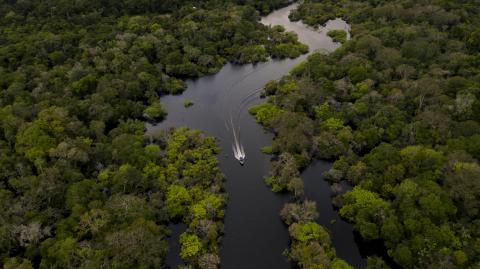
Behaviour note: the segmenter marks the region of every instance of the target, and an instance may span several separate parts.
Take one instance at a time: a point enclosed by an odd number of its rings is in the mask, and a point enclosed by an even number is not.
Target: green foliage
[[[379,197],[376,193],[364,190],[356,186],[353,190],[344,195],[344,204],[340,210],[340,215],[348,220],[356,222],[356,227],[362,236],[367,239],[377,239],[379,236],[379,232],[376,224],[379,220],[375,212],[382,212],[382,214],[389,214],[390,204]]]
[[[387,269],[391,268],[379,257],[375,257],[376,256],[372,257],[368,257],[367,262],[368,262],[367,267],[367,269]]]
[[[32,269],[33,267],[30,261],[25,259],[13,258],[8,258],[4,263],[3,268],[6,269]]]
[[[340,211],[341,216],[346,218],[352,221],[357,213],[362,210],[373,211],[372,208],[378,208],[382,210],[388,210],[389,204],[378,196],[376,193],[365,190],[358,187],[356,187],[351,191],[344,195],[344,205]]]
[[[180,235],[180,241],[181,247],[180,256],[184,259],[190,259],[200,254],[202,250],[202,244],[198,236],[184,233]]]
[[[204,198],[200,200],[191,207],[191,212],[190,214],[194,220],[223,218],[224,215],[223,208],[225,206],[226,202],[224,198],[218,195],[212,194],[206,194]]]
[[[180,217],[184,215],[187,207],[189,206],[192,201],[189,191],[185,187],[176,185],[171,185],[167,192],[165,205],[170,218],[174,219]]]
[[[184,80],[218,72],[226,61],[248,63],[266,60],[270,57],[295,57],[309,50],[298,41],[296,35],[278,27],[273,28],[261,25],[259,15],[286,4],[283,0],[263,1],[200,1],[180,0],[158,1],[142,0],[98,1],[84,0],[73,3],[59,0],[45,1],[24,0],[0,2],[0,119],[0,259],[6,268],[163,268],[167,249],[166,228],[173,220],[188,223],[187,234],[204,245],[198,253],[187,247],[187,267],[214,268],[219,266],[218,246],[226,202],[223,185],[223,177],[216,158],[218,151],[214,139],[195,131],[179,129],[145,138],[145,119],[157,123],[167,115],[158,98],[166,94],[178,94],[186,90]],[[193,102],[185,102],[187,108]],[[298,189],[299,184],[290,184]]]
[[[238,52],[238,56],[234,57],[237,59],[238,63],[245,63],[265,61],[269,58],[268,57],[267,51],[265,47],[261,45],[253,45],[251,46],[246,46],[241,48]]]
[[[369,86],[366,82],[358,82],[353,89],[350,94],[351,94],[352,98],[357,99],[365,95],[368,91],[370,87]]]
[[[103,264],[114,268],[153,267],[163,263],[167,252],[166,229],[163,224],[167,224],[169,218],[201,219],[212,221],[211,233],[207,236],[199,234],[199,239],[208,238],[211,253],[217,253],[216,243],[222,226],[216,225],[224,216],[225,196],[215,192],[222,189],[222,178],[215,156],[217,150],[213,139],[194,131],[179,129],[157,136],[154,141],[164,141],[158,144],[146,144],[143,138],[143,126],[133,122],[124,122],[115,130],[111,130],[112,138],[100,137],[97,143],[109,143],[110,147],[104,148],[102,153],[112,157],[107,162],[108,166],[92,173],[83,172],[96,180],[83,178],[80,168],[100,152],[92,151],[93,143],[87,139],[76,141],[67,139],[48,151],[48,157],[38,166],[52,174],[26,175],[22,180],[12,180],[10,184],[18,189],[19,193],[31,197],[21,205],[32,210],[24,217],[34,221],[28,221],[27,225],[17,224],[23,239],[13,244],[20,248],[38,247],[42,258],[40,268],[65,267],[99,267]],[[74,134],[68,128],[68,123],[52,120],[58,118],[59,112],[43,115],[35,124],[57,128],[67,135]],[[12,257],[6,262],[12,266],[29,268],[29,260]],[[34,210],[36,206],[49,207],[52,213]],[[5,210],[4,216],[14,223],[13,212]],[[0,192],[2,201],[9,201],[10,193]],[[48,193],[37,192],[36,189],[49,189]],[[201,212],[191,209],[193,204],[199,207]],[[60,167],[65,172],[61,178],[58,174]],[[192,231],[196,230],[197,222],[192,224]],[[56,228],[55,233],[50,232],[54,223]],[[189,184],[190,190],[180,183]],[[193,264],[198,261],[188,258]],[[1,246],[5,254],[9,251]],[[8,238],[6,233],[1,238]]]
[[[271,175],[265,178],[266,183],[272,187],[272,191],[276,192],[280,192],[288,188],[289,183],[296,178],[299,178],[298,166],[295,160],[292,155],[288,153],[283,153],[285,154],[280,155],[278,160],[272,164],[272,168]]]
[[[298,86],[294,81],[290,81],[283,84],[278,87],[278,93],[280,93],[286,95],[290,94],[298,90]]]
[[[281,27],[270,28],[260,24],[257,10],[264,14],[286,1],[89,1],[24,1],[1,2],[0,83],[0,257],[6,268],[150,268],[162,266],[167,250],[165,227],[173,217],[189,223],[185,241],[187,267],[219,266],[218,247],[225,197],[221,194],[223,178],[217,164],[215,141],[196,132],[182,129],[153,138],[155,144],[147,145],[144,136],[143,116],[159,119],[165,115],[157,98],[163,94],[178,94],[186,88],[181,79],[216,73],[226,61],[239,62],[265,61],[268,57],[295,57],[309,50]],[[350,221],[365,239],[381,239],[396,265],[407,268],[471,268],[479,263],[479,196],[480,120],[478,51],[480,47],[478,4],[474,1],[384,1],[304,1],[289,17],[316,27],[339,15],[353,25],[352,40],[330,55],[316,54],[290,72],[292,76],[266,87],[272,101],[251,109],[257,120],[277,134],[271,150],[280,156],[268,181],[276,191],[289,190],[301,197],[302,185],[298,171],[314,157],[339,159],[328,175],[335,180],[347,179],[357,186],[340,200],[341,214]],[[287,255],[302,268],[349,268],[337,259],[322,229],[318,232],[311,206],[290,207],[282,216],[296,236]],[[384,263],[376,259],[370,267],[385,268]]]
[[[302,44],[281,44],[274,46],[272,49],[272,56],[278,58],[295,58],[299,56],[308,52],[310,48],[306,45]]]
[[[292,224],[289,228],[289,232],[294,239],[299,241],[301,242],[305,242],[315,240],[322,240],[320,241],[328,240],[328,234],[323,229],[320,225],[314,222],[309,222],[302,224],[296,223]]]
[[[145,107],[144,113],[148,119],[150,119],[156,121],[162,120],[166,115],[167,114],[166,112],[161,105],[161,103],[160,102],[156,102],[154,103],[146,108]]]
[[[279,116],[282,112],[282,110],[270,103],[262,103],[262,104],[254,106],[249,109],[249,112],[253,115],[254,115],[256,120],[263,125],[268,126],[270,126]]]
[[[184,85],[183,81],[174,78],[170,78],[165,84],[165,90],[169,93],[174,94],[178,94],[182,93],[185,89],[185,85]]]
[[[187,108],[192,106],[195,104],[190,100],[185,100],[184,103],[184,107]]]
[[[343,128],[343,120],[334,118],[328,118],[321,124],[321,128],[325,130],[338,130]]]
[[[336,16],[331,11],[331,3],[328,2],[324,3],[317,3],[313,1],[308,1],[297,9],[292,12],[289,16],[291,20],[296,21],[302,20],[306,24],[317,27],[320,24],[322,24],[330,19],[334,19]]]
[[[408,169],[409,172],[416,175],[420,175],[424,173],[435,177],[437,173],[444,161],[444,157],[442,153],[426,148],[422,146],[408,146],[400,151],[400,154],[405,165]],[[434,178],[430,178],[433,180]]]
[[[306,200],[301,203],[289,203],[285,204],[280,214],[282,218],[286,224],[290,225],[296,222],[302,223],[307,222],[311,222],[318,217],[318,213],[316,209],[316,202]]]
[[[343,30],[331,30],[327,32],[327,34],[330,38],[331,37],[334,42],[338,42],[343,44],[344,43],[347,41],[347,32],[346,32]]]
[[[262,153],[267,154],[272,154],[274,153],[273,149],[274,148],[270,146],[266,146],[261,148]]]
[[[327,120],[327,119],[332,117],[333,112],[332,112],[330,107],[328,103],[324,103],[320,105],[314,107],[315,117],[316,119]],[[343,126],[343,123],[342,124]]]
[[[478,199],[480,184],[477,180],[471,180],[478,178],[480,171],[480,166],[476,163],[465,163],[459,162],[454,165],[454,169],[451,173],[447,175],[446,184],[449,194],[461,209],[461,213],[473,218],[478,217],[480,210]]]
[[[352,269],[355,267],[353,267],[343,260],[337,258],[332,262],[331,267],[333,269]]]
[[[344,218],[351,222],[364,239],[382,241],[395,265],[404,268],[474,268],[479,262],[478,240],[479,195],[479,170],[480,150],[478,106],[479,102],[478,29],[480,25],[478,4],[473,1],[454,2],[438,1],[359,1],[355,0],[321,1],[303,1],[289,17],[318,28],[334,17],[341,17],[351,25],[351,39],[330,55],[314,53],[303,63],[293,69],[289,75],[266,87],[270,103],[282,110],[281,116],[265,125],[275,132],[274,148],[279,157],[289,153],[290,158],[297,161],[297,169],[303,168],[313,157],[336,160],[331,170],[325,174],[333,181],[349,180],[355,186],[352,190],[335,199]],[[328,257],[325,250],[310,242],[301,244],[293,240],[288,256],[301,267],[318,268],[333,268],[333,259]],[[291,180],[285,179],[274,161],[273,172],[268,182],[277,190],[284,190]],[[289,225],[301,221],[302,209],[290,205],[281,215]],[[384,261],[378,258],[370,258],[368,268],[388,268]],[[282,84],[286,83],[299,86],[295,91],[280,92]],[[340,40],[346,32],[332,31],[329,35]],[[288,178],[296,178],[295,173],[288,169]],[[293,147],[291,141],[307,141]],[[295,122],[313,122],[311,126]]]
[[[292,223],[289,227],[289,233],[292,239],[292,243],[291,248],[287,251],[285,253],[290,259],[298,264],[300,268],[316,268],[320,269],[327,268],[353,268],[343,260],[336,258],[335,251],[330,244],[330,237],[327,231],[318,224],[310,220],[316,216],[315,209],[310,207],[316,205],[306,201],[304,205],[289,204],[288,203],[282,212],[282,216],[287,217],[285,220],[292,220],[291,216],[296,215],[299,211],[304,211],[301,218],[294,218],[297,222]],[[288,217],[287,215],[292,215]]]
[[[307,243],[300,243],[292,244],[291,249],[287,254],[288,254],[289,259],[297,263],[300,266],[298,267],[307,269],[312,268],[319,269],[330,268],[331,263],[331,259],[327,251],[320,243],[316,242],[311,242]]]

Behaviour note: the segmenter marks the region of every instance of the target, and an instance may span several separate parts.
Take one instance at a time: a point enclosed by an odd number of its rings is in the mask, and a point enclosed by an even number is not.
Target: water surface
[[[167,118],[157,125],[147,125],[148,132],[154,132],[158,130],[184,126],[202,130],[208,134],[216,137],[222,153],[219,157],[220,166],[226,177],[226,190],[229,196],[225,220],[225,235],[222,239],[220,254],[222,263],[220,267],[229,269],[238,268],[272,268],[279,269],[292,267],[292,264],[281,254],[288,246],[289,239],[287,229],[278,216],[283,204],[291,198],[287,195],[279,195],[274,193],[264,184],[263,177],[267,175],[270,169],[270,157],[259,152],[261,147],[271,145],[273,136],[266,132],[248,113],[248,107],[261,101],[256,90],[263,87],[268,81],[280,78],[285,75],[297,64],[306,59],[307,54],[295,59],[273,60],[264,63],[243,65],[226,64],[217,74],[194,80],[186,80],[187,90],[181,95],[161,97],[161,102],[168,112]],[[347,24],[339,19],[328,22],[325,28],[317,31],[306,26],[300,22],[289,22],[288,13],[296,7],[296,3],[285,8],[280,9],[263,18],[262,23],[269,25],[283,25],[287,30],[296,32],[301,42],[308,44],[311,52],[320,49],[328,51],[334,51],[339,45],[326,36],[327,29],[349,29]],[[246,162],[244,166],[240,165],[233,155],[232,148],[232,131],[229,122],[233,124],[240,134],[238,138],[246,153]],[[340,256],[357,267],[356,258],[348,258],[349,254],[341,255],[344,246],[346,252],[354,251],[353,257],[359,252],[353,250],[356,246],[354,241],[347,240],[336,249]],[[174,268],[179,263],[178,254],[170,253],[167,259],[167,264]],[[190,100],[195,104],[186,109],[183,104],[185,100]],[[183,230],[176,228],[173,232],[175,238],[175,232],[179,233]],[[324,202],[330,206],[328,194]],[[350,225],[345,233],[352,233]],[[324,195],[320,189],[319,195]],[[325,188],[329,189],[328,183]]]
[[[356,237],[353,229],[353,225],[341,219],[331,202],[331,198],[333,192],[329,184],[325,179],[323,173],[331,169],[332,163],[324,161],[315,161],[303,172],[301,176],[304,181],[305,196],[317,203],[317,208],[320,216],[317,220],[318,223],[328,230],[331,236],[332,245],[336,250],[337,256],[345,260],[357,268],[366,268],[366,260],[362,255],[356,242],[359,238]],[[350,186],[342,181],[342,192],[349,190]]]

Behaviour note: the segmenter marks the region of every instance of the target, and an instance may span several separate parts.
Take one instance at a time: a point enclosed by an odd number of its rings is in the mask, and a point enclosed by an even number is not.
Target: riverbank
[[[148,132],[183,126],[202,130],[208,134],[216,137],[221,151],[219,159],[220,166],[226,177],[226,190],[229,196],[225,219],[225,234],[222,239],[220,252],[222,268],[291,268],[291,264],[282,253],[288,247],[289,239],[287,231],[278,214],[285,203],[290,200],[290,196],[272,193],[264,183],[263,178],[268,175],[271,168],[269,156],[260,152],[260,148],[271,145],[273,136],[266,132],[253,118],[246,109],[239,109],[239,107],[257,104],[262,102],[258,94],[251,94],[257,89],[261,88],[271,80],[279,79],[308,57],[307,53],[295,59],[273,59],[263,63],[243,65],[226,64],[217,74],[186,81],[187,89],[182,95],[161,97],[162,104],[169,113],[165,120],[156,125],[148,125]],[[269,25],[281,25],[296,32],[300,41],[309,45],[311,52],[320,49],[333,52],[339,45],[326,36],[326,31],[317,31],[298,22],[289,22],[288,13],[297,5],[295,4],[278,10],[263,18],[262,23]],[[240,113],[235,123],[240,130],[240,140],[245,148],[246,162],[242,167],[233,156],[231,132],[224,125],[232,111]],[[191,100],[195,105],[188,108],[183,107],[184,100]],[[341,21],[332,21],[332,24],[337,24]],[[348,243],[356,245],[353,241]]]

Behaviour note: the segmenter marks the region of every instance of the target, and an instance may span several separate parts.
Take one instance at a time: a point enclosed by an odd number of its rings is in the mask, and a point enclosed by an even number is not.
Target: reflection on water
[[[273,60],[264,63],[241,65],[226,64],[217,74],[186,82],[187,90],[181,95],[162,97],[161,102],[168,112],[167,119],[156,125],[147,125],[148,132],[183,126],[199,129],[217,138],[222,154],[219,158],[220,167],[226,176],[226,189],[229,195],[225,221],[225,235],[222,239],[220,254],[223,268],[271,268],[280,269],[293,267],[282,254],[289,241],[287,229],[279,217],[279,213],[284,203],[289,200],[289,196],[275,194],[264,184],[263,177],[267,175],[270,169],[269,157],[260,152],[260,148],[271,145],[273,136],[267,132],[248,114],[247,107],[261,102],[259,95],[262,88],[270,80],[278,79],[287,74],[296,65],[306,59],[307,54],[295,59]],[[311,52],[320,49],[327,51],[334,51],[339,45],[326,35],[328,29],[349,29],[348,25],[340,19],[329,21],[324,29],[315,30],[306,26],[300,22],[289,22],[288,13],[297,6],[294,4],[276,11],[262,19],[262,23],[269,25],[283,25],[287,30],[296,32],[302,42],[308,44]],[[364,267],[353,239],[351,224],[339,226],[338,233],[347,235],[348,239],[337,241],[335,231],[333,242],[339,256],[358,268]],[[166,263],[175,268],[179,263],[178,254],[169,254]],[[235,152],[241,152],[248,158],[244,166],[240,166]],[[184,100],[190,100],[195,104],[187,109],[183,106]],[[307,192],[314,192],[323,196],[322,190],[307,188]],[[331,207],[328,194],[322,202]],[[324,213],[323,207],[319,207],[321,217]],[[323,188],[330,189],[327,183]],[[232,152],[232,142],[235,148]]]
[[[301,176],[304,181],[305,196],[317,203],[317,208],[320,213],[320,216],[317,221],[330,232],[333,247],[335,248],[338,257],[345,260],[357,268],[365,268],[366,262],[362,256],[356,243],[357,239],[353,230],[353,225],[342,220],[333,206],[331,202],[331,197],[333,193],[332,189],[329,184],[325,179],[323,173],[329,170],[332,166],[331,162],[317,161],[312,164],[303,172]],[[342,182],[340,191],[343,192],[349,190],[350,186],[344,182]]]
[[[167,262],[167,267],[166,265],[165,269],[175,269],[179,266],[177,265],[182,265],[184,264],[180,257],[180,245],[179,240],[180,234],[184,232],[186,230],[187,226],[183,223],[173,223],[175,224],[171,224],[167,227],[171,230],[171,235],[168,239],[169,251],[166,258]]]

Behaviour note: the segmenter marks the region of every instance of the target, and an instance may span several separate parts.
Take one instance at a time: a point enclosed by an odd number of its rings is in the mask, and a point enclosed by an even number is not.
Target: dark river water
[[[281,195],[271,192],[262,179],[270,170],[270,157],[261,153],[260,148],[272,144],[272,135],[265,132],[248,112],[248,107],[263,101],[255,91],[271,80],[278,79],[287,74],[296,65],[306,59],[307,54],[296,59],[272,60],[264,63],[244,65],[226,64],[217,74],[187,81],[187,90],[181,95],[161,97],[161,102],[168,112],[167,119],[156,125],[146,125],[149,133],[174,127],[186,127],[199,129],[217,138],[221,153],[219,157],[220,166],[226,177],[226,187],[229,197],[225,220],[225,234],[222,239],[220,252],[222,268],[254,268],[292,268],[292,264],[281,254],[289,244],[288,230],[279,217],[279,213],[284,203],[290,199],[289,195]],[[330,188],[321,175],[329,169],[330,163],[315,162],[302,175],[305,181],[306,193],[308,198],[316,201],[321,216],[318,221],[331,231],[333,244],[337,251],[337,255],[346,260],[356,268],[364,268],[366,264],[359,251],[354,239],[352,226],[342,221],[332,207],[330,199]],[[297,6],[293,5],[278,10],[263,18],[262,23],[269,25],[283,25],[287,30],[296,32],[302,42],[308,44],[311,52],[317,50],[334,51],[339,45],[326,36],[327,29],[314,30],[302,24],[288,21],[288,13]],[[233,140],[231,122],[240,134],[238,139],[246,154],[246,163],[242,167],[233,155],[232,146]],[[174,268],[181,262],[178,256],[179,249],[178,242],[171,250],[167,258],[167,264]],[[349,26],[343,21],[338,19],[328,22],[325,28],[349,30]],[[185,225],[172,225],[172,242],[178,241],[178,235],[185,229]],[[183,107],[185,100],[190,100],[195,104],[188,108]],[[337,220],[335,224],[330,223],[332,219]]]

